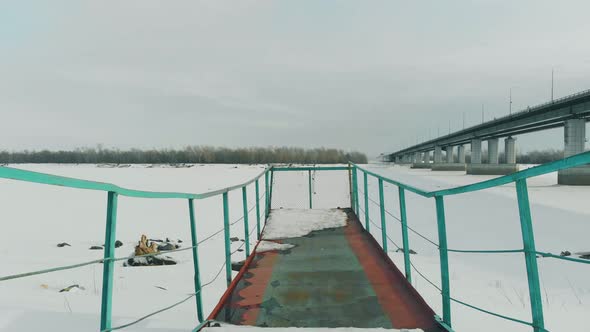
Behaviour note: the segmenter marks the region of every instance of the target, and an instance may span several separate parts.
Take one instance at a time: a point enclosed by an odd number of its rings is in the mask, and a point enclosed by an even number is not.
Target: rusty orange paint
[[[379,302],[383,310],[390,319],[394,328],[421,328],[425,330],[436,329],[437,325],[434,319],[434,313],[419,294],[407,281],[387,255],[386,256],[371,235],[364,231],[360,223],[353,214],[349,214],[349,221],[345,229],[345,233],[349,243],[363,268],[377,296]]]

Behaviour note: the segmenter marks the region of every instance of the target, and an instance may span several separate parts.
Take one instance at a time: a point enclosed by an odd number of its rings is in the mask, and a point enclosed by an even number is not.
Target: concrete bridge
[[[516,135],[530,133],[558,127],[564,127],[564,158],[584,152],[586,139],[586,122],[590,120],[590,89],[569,96],[558,99],[499,118],[421,143],[387,155],[386,160],[402,164],[411,164],[415,168],[430,168],[434,171],[441,170],[448,170],[465,171],[469,174],[503,175],[518,171],[518,166],[516,162]],[[590,167],[585,166],[558,171],[558,183],[569,185],[590,185]],[[487,141],[487,163],[482,162],[482,141]],[[504,139],[504,150],[505,158],[500,162],[499,155],[500,139]],[[465,144],[471,145],[471,155],[470,162],[466,163]]]

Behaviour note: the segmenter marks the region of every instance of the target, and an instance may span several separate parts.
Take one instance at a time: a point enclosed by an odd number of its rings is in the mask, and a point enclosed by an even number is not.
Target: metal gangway
[[[273,214],[280,209],[273,200],[276,175],[286,172],[299,172],[307,175],[307,187],[306,208],[316,210],[314,203],[313,176],[318,172],[342,172],[348,188],[349,206],[331,207],[346,215],[346,226],[315,232],[312,240],[304,238],[289,240],[298,242],[303,259],[320,260],[323,256],[313,252],[314,240],[323,238],[322,244],[330,243],[331,257],[337,260],[343,257],[364,257],[354,267],[357,275],[346,280],[350,286],[374,291],[376,297],[384,299],[397,298],[391,304],[381,300],[382,320],[362,316],[372,314],[350,307],[350,314],[359,327],[411,328],[410,323],[426,331],[452,331],[452,302],[495,317],[531,327],[533,331],[545,331],[537,258],[542,257],[586,264],[590,261],[544,252],[536,248],[526,179],[590,163],[590,151],[554,162],[531,168],[512,174],[477,183],[449,189],[426,191],[378,174],[361,165],[351,164],[344,166],[287,166],[269,165],[258,175],[246,182],[234,186],[203,193],[161,192],[128,189],[112,184],[64,177],[0,166],[0,178],[86,190],[102,191],[107,195],[104,258],[65,266],[56,266],[40,270],[0,276],[0,282],[102,263],[103,273],[101,296],[100,331],[105,332],[123,329],[191,300],[195,301],[195,332],[218,320],[257,325],[247,311],[252,308],[236,303],[240,291],[247,288],[245,275],[259,275],[258,292],[264,292],[271,284],[263,282],[269,271],[253,271],[262,264],[278,254],[271,252],[257,253],[255,244],[250,243],[250,235],[255,232],[257,240],[264,240],[264,227]],[[146,199],[172,199],[185,200],[187,204],[187,218],[191,232],[191,246],[164,252],[169,255],[181,251],[191,250],[194,275],[194,292],[181,300],[126,324],[116,326],[112,325],[113,285],[115,263],[130,257],[115,257],[118,196]],[[445,197],[466,194],[515,182],[523,248],[490,250],[471,250],[451,249],[447,240],[445,213]],[[532,319],[526,321],[495,312],[490,308],[482,308],[452,296],[448,256],[449,252],[477,254],[521,254],[526,267]],[[428,279],[412,264],[408,231],[415,232],[407,218],[405,196],[407,191],[435,201],[438,240],[434,243],[438,248],[440,259],[440,286]],[[195,217],[195,202],[213,197],[221,197],[223,227],[207,238],[198,240],[199,221]],[[225,259],[213,280],[202,283],[199,246],[213,237],[223,234]],[[442,313],[434,313],[411,284],[413,272],[428,281],[441,293]],[[216,308],[205,318],[202,295],[206,288],[224,272],[228,288]],[[298,325],[308,327],[329,326],[342,323],[327,317],[320,304],[314,304],[305,316],[299,316]],[[243,216],[230,222],[228,194],[233,191],[242,191]],[[398,187],[400,209],[394,213],[387,209],[383,191],[384,183]],[[231,251],[231,226],[240,222],[244,224],[244,241],[238,249]],[[399,247],[390,237],[391,230],[386,227],[386,215],[393,216],[398,222],[403,244]],[[403,274],[387,256],[389,244],[397,246],[403,252],[404,268]],[[244,249],[247,257],[236,278],[232,273],[232,255]],[[370,203],[379,205],[378,223],[369,214]],[[368,188],[369,181],[377,181],[378,197],[371,197]],[[334,299],[348,299],[355,294],[334,292]],[[376,241],[368,231],[375,226],[382,237]],[[331,272],[329,267],[316,280],[319,284]],[[254,200],[248,198],[248,189],[254,186]],[[334,264],[334,273],[343,272],[339,264]],[[333,310],[340,314],[347,309],[345,305]],[[300,293],[288,299],[301,300]],[[284,310],[293,313],[287,301]],[[255,217],[251,225],[250,214],[254,209]],[[314,316],[314,311],[323,312],[322,317]],[[318,284],[309,284],[310,289],[317,289]],[[283,321],[276,326],[290,326]],[[310,267],[301,262],[301,269]],[[292,289],[301,290],[301,283]],[[403,315],[414,319],[402,320]]]

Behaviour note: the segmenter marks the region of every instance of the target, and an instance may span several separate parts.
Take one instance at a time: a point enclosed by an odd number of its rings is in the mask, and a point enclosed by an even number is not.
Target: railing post
[[[365,228],[367,232],[370,232],[370,223],[369,212],[369,208],[368,201],[369,203],[368,196],[368,176],[366,172],[363,172],[364,180],[364,198],[365,218]]]
[[[224,229],[224,235],[225,253],[226,273],[226,277],[227,285],[229,286],[231,282],[232,278],[231,260],[230,241],[230,234],[229,215],[228,196],[228,192],[224,192],[222,196],[223,198],[223,207]]]
[[[244,223],[244,233],[245,249],[246,259],[250,254],[249,232],[248,200],[247,199],[247,187],[245,186],[243,187],[242,187],[243,209],[243,213],[244,213],[243,217]]]
[[[379,197],[380,205],[379,203],[381,221],[382,237],[382,245],[383,249],[387,254],[388,248],[387,234],[386,227],[386,222],[385,207],[384,198],[383,181],[380,177],[378,180],[379,190]]]
[[[259,194],[259,181],[260,180],[256,179],[255,184],[256,208],[257,234],[257,239],[260,240],[261,233],[260,220],[260,206],[259,201],[260,203]]]
[[[274,170],[273,172],[271,168],[270,181],[270,185],[269,192],[270,190],[269,199],[269,213],[272,208],[272,196],[273,192],[274,176]]]
[[[107,211],[105,237],[105,244],[103,268],[103,277],[101,309],[101,330],[103,330],[111,328],[112,308],[113,277],[114,263],[113,259],[115,255],[116,227],[118,193],[109,191],[107,198]]]
[[[406,278],[410,284],[412,280],[411,275],[411,271],[410,252],[408,232],[406,210],[405,195],[405,191],[403,187],[398,187],[399,197],[400,210],[400,214],[402,233],[402,237],[404,253],[404,258],[405,272]]]
[[[313,207],[312,203],[313,201],[312,179],[312,175],[311,170],[308,170],[308,181],[309,199],[309,209],[312,209]]]
[[[541,292],[540,288],[538,267],[536,257],[536,250],[534,238],[534,234],[532,224],[526,179],[521,179],[516,181],[516,186],[519,210],[521,229],[524,247],[525,258],[530,298],[533,323],[535,332],[545,331],[544,326],[544,317],[543,313]]]
[[[441,274],[442,301],[443,309],[443,322],[450,326],[451,326],[451,311],[450,288],[449,273],[447,245],[446,226],[443,196],[436,196],[435,199],[436,203],[437,219],[439,243],[439,250]]]
[[[192,246],[193,265],[194,271],[194,282],[197,310],[197,315],[199,322],[203,322],[203,313],[202,300],[201,287],[200,272],[198,256],[198,243],[196,227],[194,206],[194,202],[193,198],[188,200],[189,206],[189,211],[190,223]]]
[[[269,174],[268,170],[265,174],[265,222],[269,215],[269,208],[270,204],[269,195]]]
[[[353,197],[353,206],[352,206],[354,210],[358,217],[359,212],[359,208],[358,187],[358,183],[357,168],[353,166],[352,171],[352,177]]]

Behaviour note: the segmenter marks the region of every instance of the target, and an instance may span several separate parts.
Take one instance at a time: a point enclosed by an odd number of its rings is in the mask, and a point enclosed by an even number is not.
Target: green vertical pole
[[[368,176],[366,172],[363,172],[364,180],[364,199],[365,219],[365,228],[368,233],[370,230],[369,208],[368,201],[369,203],[368,196]]]
[[[516,181],[516,186],[519,210],[521,229],[524,247],[530,299],[534,330],[536,332],[545,331],[544,326],[544,319],[537,261],[536,256],[536,249],[534,240],[534,236],[526,179],[521,179]]]
[[[269,195],[269,204],[268,209],[269,207],[269,214],[272,207],[272,196],[273,192],[274,176],[274,170],[273,172],[271,168],[270,180],[269,189],[270,194]]]
[[[260,203],[259,194],[259,181],[258,178],[255,182],[255,187],[256,205],[256,209],[257,229],[257,239],[260,240],[261,231],[260,220],[260,206],[259,201]]]
[[[265,222],[269,215],[269,204],[270,200],[269,199],[269,174],[268,170],[265,174]]]
[[[359,206],[358,187],[358,183],[357,168],[353,166],[352,170],[353,194],[353,208],[358,217],[359,211]]]
[[[231,260],[230,241],[230,234],[229,215],[228,196],[228,192],[224,192],[222,196],[223,198],[223,207],[224,229],[225,256],[226,270],[226,277],[227,285],[229,286],[231,282],[232,278]]]
[[[435,199],[436,203],[437,219],[439,243],[439,249],[441,273],[442,298],[443,312],[443,322],[451,327],[451,311],[450,288],[447,243],[446,226],[444,206],[443,196],[436,196]]]
[[[197,310],[197,315],[199,322],[203,322],[203,313],[202,300],[201,287],[200,272],[198,256],[198,243],[196,227],[194,205],[193,199],[188,199],[189,207],[189,211],[190,223],[192,246],[193,265],[194,273],[194,280],[195,294]]]
[[[101,308],[101,330],[111,329],[112,307],[113,279],[114,262],[113,259],[115,255],[116,227],[118,193],[108,191],[107,200],[107,212],[105,236],[105,244],[103,268],[103,278]]]
[[[309,200],[309,209],[310,209],[314,208],[312,206],[313,197],[312,188],[312,177],[311,170],[308,170],[308,182]]]
[[[400,214],[402,233],[402,237],[404,253],[404,258],[405,272],[406,278],[410,284],[412,280],[411,277],[411,273],[410,252],[408,232],[406,211],[405,194],[404,188],[398,186],[399,198],[400,210]]]
[[[382,239],[382,245],[383,249],[387,254],[388,246],[386,224],[385,206],[384,199],[383,180],[379,178],[378,180],[379,190],[379,197],[380,205],[379,203],[381,221]]]
[[[243,216],[244,224],[244,233],[245,249],[246,259],[250,254],[249,231],[249,223],[248,208],[247,191],[247,187],[245,186],[243,187],[242,188],[243,208],[244,218]]]

